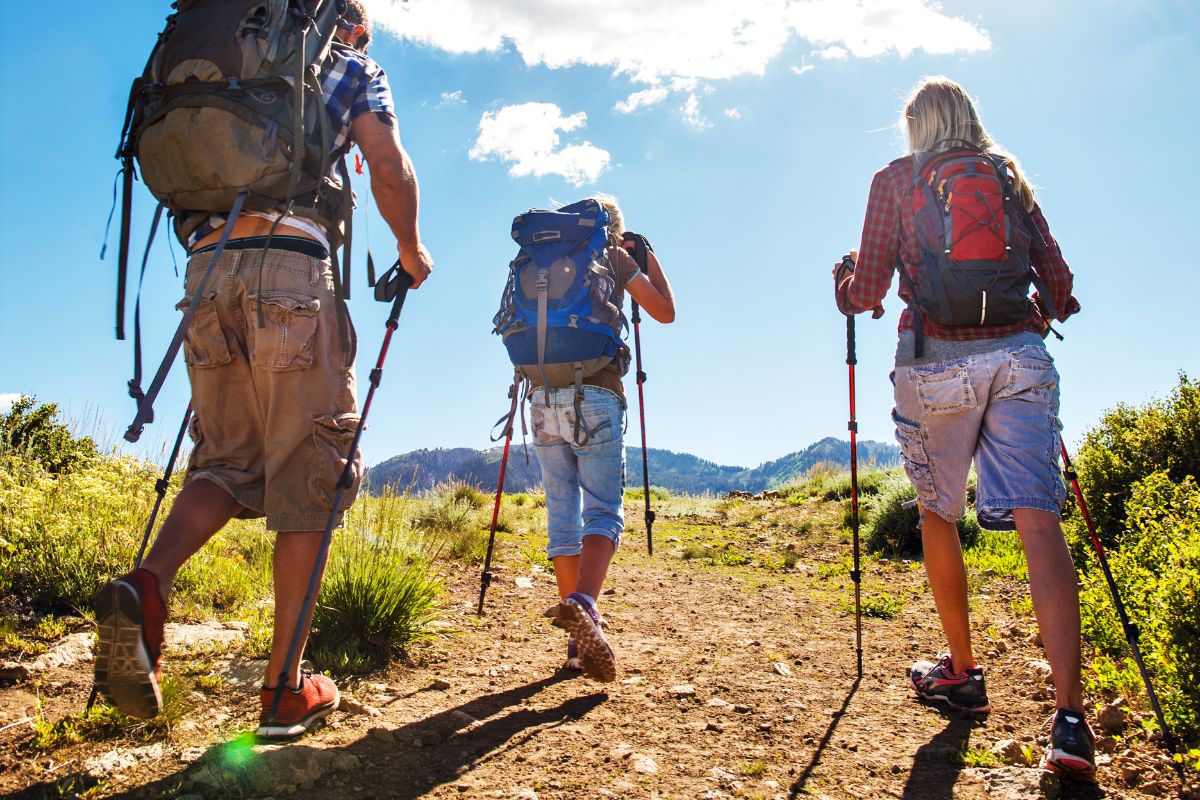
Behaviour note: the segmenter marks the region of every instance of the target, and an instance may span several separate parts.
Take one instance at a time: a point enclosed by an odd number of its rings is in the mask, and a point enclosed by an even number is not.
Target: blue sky
[[[417,447],[483,446],[491,423],[503,412],[510,367],[490,327],[512,251],[508,227],[515,213],[603,190],[619,196],[630,227],[651,237],[676,289],[679,315],[674,326],[644,325],[650,444],[748,467],[831,435],[845,437],[844,321],[832,305],[830,264],[857,241],[872,173],[904,151],[895,123],[902,97],[922,74],[947,74],[969,88],[993,136],[1022,159],[1075,276],[1084,312],[1065,326],[1067,341],[1052,345],[1063,377],[1063,414],[1069,442],[1118,401],[1137,402],[1168,392],[1181,370],[1200,375],[1200,256],[1188,243],[1200,214],[1200,7],[1189,0],[1147,2],[1018,0],[991,4],[913,0],[770,0],[733,4],[702,0],[684,14],[670,0],[615,0],[603,5],[541,0],[377,0],[371,4],[384,24],[371,51],[392,77],[403,138],[422,182],[422,232],[438,264],[432,281],[409,298],[364,443],[369,464]],[[117,164],[112,158],[127,92],[168,12],[166,0],[125,0],[122,20],[99,4],[71,4],[72,17],[35,51],[53,74],[16,58],[0,62],[4,98],[0,145],[8,160],[0,182],[0,394],[33,393],[83,419],[100,419],[101,434],[116,442],[134,410],[123,389],[130,372],[130,344],[113,339],[114,260],[97,260]],[[859,418],[862,437],[891,441],[889,371],[900,304],[892,294],[883,321],[859,321]],[[155,364],[175,324],[180,285],[163,236],[155,245],[143,300],[147,359]],[[360,336],[360,377],[376,354],[387,310],[365,292],[363,215],[359,214],[352,310]],[[187,400],[186,378],[181,363],[172,374],[141,452],[152,454],[171,435]],[[27,7],[2,4],[0,38],[6,53],[22,48],[15,34],[37,29]],[[135,251],[144,243],[153,203],[139,184],[133,238]],[[369,223],[373,250],[382,263],[394,246],[377,216]]]

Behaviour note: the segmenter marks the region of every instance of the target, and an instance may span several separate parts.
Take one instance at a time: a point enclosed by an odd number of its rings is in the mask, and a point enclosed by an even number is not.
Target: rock
[[[674,697],[678,699],[689,698],[695,697],[696,691],[693,685],[689,684],[680,684],[670,688],[669,692]]]
[[[511,791],[507,796],[516,800],[538,800],[538,795],[532,788],[519,788]]]
[[[518,588],[525,589],[529,589],[533,588],[533,578],[526,576],[523,576],[516,578],[515,583]]]
[[[1048,685],[1053,684],[1051,666],[1047,661],[1038,659],[1031,659],[1026,662],[1028,666],[1033,673],[1041,678],[1042,682]]]
[[[989,752],[1004,764],[1011,765],[1025,765],[1025,756],[1023,746],[1013,738],[998,741],[991,747]]]
[[[211,649],[233,645],[245,639],[248,632],[248,626],[228,627],[225,623],[211,622],[210,623],[190,624],[167,623],[164,630],[164,648],[169,652],[175,650],[193,651]]]
[[[705,727],[705,731],[720,733],[724,732],[723,726],[718,723],[711,721],[707,722]]]
[[[658,773],[658,765],[654,760],[647,756],[637,753],[632,753],[628,760],[632,769],[636,772],[647,775],[652,775]]]
[[[207,752],[205,748],[201,747],[189,747],[180,752],[179,756],[179,761],[184,764],[191,764],[203,758]]]
[[[225,797],[229,787],[240,785],[247,793],[263,795],[283,795],[293,793],[298,789],[307,790],[336,773],[359,769],[360,759],[349,753],[296,744],[282,745],[253,745],[246,739],[240,739],[213,750],[215,757],[203,759],[199,766],[189,770],[188,775],[193,787],[207,789],[206,794]]]
[[[973,784],[981,788],[983,796],[990,800],[1028,800],[1028,798],[1058,798],[1061,793],[1061,784],[1058,778],[1049,773],[1036,769],[1009,766],[994,769],[970,768],[962,770],[959,781],[955,784],[955,794],[961,786]]]
[[[164,747],[161,742],[146,746],[126,749],[116,749],[85,761],[83,766],[84,770],[88,775],[98,778],[111,776],[147,760],[157,760],[163,757]]]
[[[436,690],[447,690],[451,688],[451,683],[445,679],[440,678],[435,680],[432,684],[432,688]]]
[[[775,661],[773,667],[775,672],[784,677],[789,677],[793,674],[790,667],[785,661]]]
[[[1143,769],[1140,764],[1132,763],[1121,763],[1118,767],[1118,771],[1122,781],[1128,786],[1135,786],[1141,779]]]
[[[1153,796],[1163,796],[1169,793],[1170,787],[1162,781],[1154,780],[1142,784],[1139,788],[1142,793]]]
[[[726,701],[718,697],[713,697],[707,701],[706,706],[716,708],[727,708],[730,704]]]
[[[627,678],[619,680],[622,685],[636,685],[644,682],[645,680],[644,676],[639,675],[635,675]]]
[[[90,631],[67,635],[46,652],[28,662],[0,661],[0,679],[11,680],[28,680],[31,676],[54,669],[89,662],[93,659],[93,635]]]
[[[1126,711],[1121,707],[1126,703],[1122,697],[1115,700],[1103,706],[1097,715],[1097,720],[1103,731],[1109,734],[1120,734],[1125,730],[1127,723]]]
[[[1003,654],[1008,651],[1008,645],[1005,639],[998,639],[994,645],[995,649],[998,653]]]
[[[368,732],[369,736],[376,740],[389,745],[395,744],[395,736],[392,731],[384,728],[371,728]]]
[[[732,772],[719,767],[714,767],[707,772],[708,779],[716,783],[723,789],[734,789],[735,785],[740,783]]]
[[[235,657],[221,674],[225,685],[238,691],[251,692],[256,696],[262,684],[268,661],[264,660]]]
[[[736,704],[731,707],[737,713],[748,713],[752,711],[752,707],[748,705],[744,704]]]
[[[627,743],[620,743],[612,748],[609,753],[610,759],[615,761],[622,760],[629,757],[635,752],[633,746]]]
[[[340,694],[338,709],[347,713],[367,716],[372,717],[382,717],[382,712],[378,709],[365,704],[348,694]]]

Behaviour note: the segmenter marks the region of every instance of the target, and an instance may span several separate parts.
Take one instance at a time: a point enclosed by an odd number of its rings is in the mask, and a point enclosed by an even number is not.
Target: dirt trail
[[[771,504],[777,513],[735,520],[722,512],[663,520],[652,559],[636,526],[615,562],[601,606],[619,662],[618,682],[602,685],[556,671],[564,656],[564,635],[541,617],[555,599],[553,577],[521,555],[522,540],[506,542],[482,622],[473,617],[479,572],[457,565],[448,573],[449,599],[442,618],[459,632],[414,650],[412,662],[345,686],[380,715],[335,713],[327,726],[270,758],[314,766],[310,775],[278,768],[272,784],[247,793],[300,798],[578,798],[907,798],[911,800],[973,800],[1028,797],[1127,798],[1186,796],[1170,771],[1134,767],[1158,762],[1154,745],[1130,737],[1100,774],[1099,788],[1062,785],[1026,768],[972,769],[962,756],[1010,738],[1039,750],[1048,730],[1045,678],[1032,663],[1044,657],[1027,634],[1033,624],[1008,606],[1023,590],[1007,578],[991,580],[975,598],[973,623],[988,653],[989,689],[995,711],[983,721],[917,704],[906,681],[906,665],[937,650],[941,638],[919,564],[897,561],[868,564],[865,590],[903,598],[904,606],[893,618],[864,620],[864,678],[855,682],[850,582],[839,566],[846,547],[834,533],[798,532],[783,504]],[[171,734],[161,751],[132,766],[114,768],[91,796],[166,797],[238,796],[245,788],[206,789],[192,779],[202,750],[250,728],[258,704],[250,688],[226,690]],[[87,742],[47,756],[31,757],[21,726],[0,733],[0,790],[30,797],[49,792],[50,782],[121,742]],[[64,715],[83,702],[90,675],[78,668],[52,677],[45,714]],[[712,551],[745,553],[751,563],[726,566],[681,555],[691,541],[731,543]],[[1,728],[30,705],[31,686],[3,689]],[[754,555],[793,553],[795,568],[764,567]],[[215,747],[202,761],[230,758]]]

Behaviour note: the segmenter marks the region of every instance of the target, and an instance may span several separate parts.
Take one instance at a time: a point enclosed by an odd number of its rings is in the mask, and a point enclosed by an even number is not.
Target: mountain
[[[647,449],[651,484],[665,488],[674,493],[698,494],[708,492],[719,494],[735,489],[756,492],[783,485],[800,477],[816,464],[827,463],[849,468],[849,442],[829,437],[798,451],[751,469],[717,464],[694,455],[653,448]],[[495,491],[503,448],[497,447],[482,451],[469,448],[423,449],[392,457],[368,469],[366,480],[374,492],[391,483],[420,493],[450,479],[460,480],[488,491]],[[528,446],[529,464],[519,443],[513,443],[507,470],[506,490],[510,492],[528,491],[542,482],[535,447]],[[899,451],[895,445],[861,440],[858,444],[860,466],[891,466],[899,463]],[[626,452],[629,486],[640,484],[641,448],[629,447]]]

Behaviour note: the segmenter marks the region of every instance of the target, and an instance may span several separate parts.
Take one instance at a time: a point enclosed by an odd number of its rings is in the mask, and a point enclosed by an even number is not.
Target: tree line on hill
[[[777,487],[797,479],[814,466],[823,462],[848,469],[850,457],[849,441],[828,437],[804,449],[752,468],[722,465],[689,454],[654,448],[647,450],[651,483],[674,493],[695,494],[709,493],[720,494],[735,490],[757,492]],[[468,448],[422,449],[392,457],[370,468],[365,483],[375,494],[391,484],[417,493],[426,491],[448,480],[458,480],[485,490],[494,490],[499,475],[502,447],[485,450]],[[528,462],[522,446],[514,444],[509,460],[506,479],[506,491],[523,493],[541,484],[541,479],[535,446],[528,446]],[[860,466],[888,467],[899,463],[899,451],[895,445],[867,440],[858,442]],[[628,447],[626,453],[628,465],[640,465],[641,447]]]

